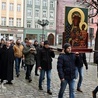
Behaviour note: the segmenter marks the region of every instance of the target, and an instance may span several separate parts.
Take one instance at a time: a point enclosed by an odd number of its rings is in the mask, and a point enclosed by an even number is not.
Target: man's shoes
[[[96,98],[96,95],[93,90],[92,93],[93,98]]]
[[[24,78],[27,80],[30,78],[26,77]]]
[[[47,93],[50,95],[52,95],[52,92],[49,90],[47,90]]]
[[[45,80],[45,77],[42,79]]]
[[[19,74],[15,75],[18,77],[21,75]]]
[[[32,80],[31,77],[28,78],[29,84]]]
[[[29,81],[29,83],[33,80],[31,79],[27,80]]]
[[[42,86],[39,86],[39,90],[43,90]]]
[[[8,84],[12,85],[13,83],[10,81],[6,82],[6,84]]]
[[[79,88],[77,88],[77,92],[78,91],[82,93],[84,92]]]
[[[35,74],[35,76],[39,76],[39,74]]]

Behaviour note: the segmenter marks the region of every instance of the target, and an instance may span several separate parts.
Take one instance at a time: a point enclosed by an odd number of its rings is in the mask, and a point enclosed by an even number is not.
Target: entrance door
[[[54,35],[53,34],[49,34],[48,39],[50,45],[54,45]]]

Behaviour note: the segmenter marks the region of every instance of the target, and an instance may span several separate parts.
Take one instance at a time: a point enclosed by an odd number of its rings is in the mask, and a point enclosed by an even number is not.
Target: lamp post
[[[48,22],[50,21],[46,20],[42,19],[44,20],[38,20],[37,23],[42,26],[42,41],[46,40],[45,39],[44,32],[44,27],[48,25],[50,23]]]

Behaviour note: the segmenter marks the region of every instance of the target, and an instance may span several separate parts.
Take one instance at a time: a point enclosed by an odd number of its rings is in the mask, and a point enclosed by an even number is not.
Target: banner
[[[64,39],[64,43],[70,43],[73,49],[83,49],[88,48],[88,35],[87,31],[88,27],[88,9],[83,8],[71,7],[65,7],[65,21],[64,25],[65,23],[65,27],[64,34],[65,32]]]

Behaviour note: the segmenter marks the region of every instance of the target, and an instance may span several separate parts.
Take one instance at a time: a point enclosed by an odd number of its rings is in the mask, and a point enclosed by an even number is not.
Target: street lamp
[[[42,41],[46,40],[45,39],[44,32],[44,27],[48,25],[50,23],[48,22],[50,21],[46,20],[42,19],[44,20],[38,20],[37,23],[42,26]]]

